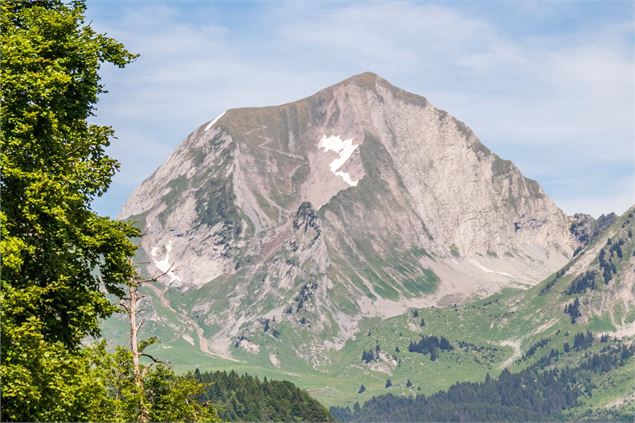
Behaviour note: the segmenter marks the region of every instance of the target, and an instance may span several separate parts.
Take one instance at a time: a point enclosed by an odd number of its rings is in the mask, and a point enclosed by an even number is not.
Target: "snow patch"
[[[205,131],[206,131],[212,128],[214,125],[226,112],[223,112],[217,117],[208,123],[209,124],[205,127]]]
[[[154,246],[151,250],[150,254],[155,266],[162,272],[166,273],[166,275],[170,277],[170,283],[179,282],[175,285],[179,285],[182,281],[181,278],[176,275],[173,270],[175,266],[169,262],[169,255],[172,248],[171,241],[167,241],[169,242],[165,245],[165,257],[160,260],[158,259],[159,253],[159,246]]]
[[[340,177],[350,186],[356,186],[358,182],[357,180],[353,180],[350,175],[346,172],[339,170],[349,159],[359,145],[357,144],[353,144],[353,139],[351,138],[343,140],[338,136],[328,136],[324,135],[319,142],[318,147],[324,149],[325,152],[332,151],[336,152],[339,156],[339,157],[333,160],[329,165],[331,172]]]

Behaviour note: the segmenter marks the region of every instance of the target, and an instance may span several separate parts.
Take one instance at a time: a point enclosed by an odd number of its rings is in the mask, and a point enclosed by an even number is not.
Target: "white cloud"
[[[261,3],[246,11],[228,10],[228,4],[170,3],[166,5],[130,2],[108,15],[92,17],[96,28],[112,35],[143,56],[126,70],[105,68],[104,80],[110,92],[99,105],[99,121],[114,125],[120,139],[111,151],[124,164],[108,197],[98,203],[101,210],[115,215],[125,193],[151,173],[189,132],[228,108],[277,104],[301,98],[350,75],[368,70],[377,72],[396,85],[422,95],[473,127],[483,142],[504,157],[514,160],[528,175],[546,184],[557,203],[570,207],[587,205],[584,210],[601,209],[606,204],[623,204],[633,191],[605,198],[595,194],[626,173],[631,180],[633,173],[633,28],[629,16],[558,31],[538,27],[518,35],[498,22],[459,4],[423,4],[408,2],[330,3]],[[525,1],[517,7],[530,18],[556,13],[541,2]],[[582,187],[578,186],[588,172],[599,176]],[[557,179],[568,183],[550,184]]]

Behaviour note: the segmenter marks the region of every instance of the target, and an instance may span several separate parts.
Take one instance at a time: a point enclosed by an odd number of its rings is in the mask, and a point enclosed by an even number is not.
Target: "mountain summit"
[[[169,276],[155,290],[157,303],[179,317],[168,325],[171,331],[204,351],[229,356],[232,344],[254,352],[261,347],[248,339],[255,324],[305,330],[328,347],[337,348],[358,331],[358,324],[364,317],[388,317],[403,313],[410,307],[451,304],[491,293],[508,286],[525,287],[534,285],[569,261],[577,244],[569,229],[572,221],[547,196],[536,182],[524,177],[515,165],[490,152],[464,123],[430,104],[425,98],[399,89],[371,72],[352,77],[301,100],[273,107],[230,109],[217,118],[200,126],[182,142],[170,158],[135,190],[123,208],[119,218],[136,220],[143,230],[140,253],[149,259],[148,272],[167,271]]]

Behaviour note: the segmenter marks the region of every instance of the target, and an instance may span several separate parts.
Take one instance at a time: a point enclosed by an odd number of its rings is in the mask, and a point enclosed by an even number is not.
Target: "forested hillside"
[[[494,380],[488,374],[483,383],[465,382],[452,385],[448,390],[427,396],[406,397],[389,394],[374,397],[361,406],[356,403],[352,409],[345,407],[332,407],[331,412],[335,418],[343,422],[391,421],[538,421],[572,419],[562,412],[579,405],[582,397],[590,397],[597,387],[595,381],[596,377],[633,362],[635,344],[610,343],[606,337],[594,341],[592,334],[588,333],[575,337],[580,340],[571,352],[564,353],[552,349],[549,354],[519,373],[511,373],[506,369]],[[632,422],[633,413],[607,412],[601,417]],[[561,364],[570,362],[573,357],[577,364]],[[585,351],[595,345],[595,351]]]
[[[239,375],[235,372],[207,372],[201,373],[197,368],[194,375],[197,380],[205,385],[205,391],[201,397],[202,401],[211,401],[218,409],[219,416],[224,420],[249,422],[262,421],[296,421],[319,422],[334,421],[329,412],[317,401],[309,396],[307,392],[300,389],[290,382],[264,379],[262,381],[255,377],[247,375]]]

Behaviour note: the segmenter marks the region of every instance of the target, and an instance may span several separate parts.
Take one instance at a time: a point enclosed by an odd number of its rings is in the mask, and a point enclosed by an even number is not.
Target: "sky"
[[[401,88],[424,96],[435,106],[445,110],[470,126],[484,144],[504,159],[512,160],[527,177],[537,180],[550,197],[567,213],[584,212],[595,216],[612,211],[621,213],[635,203],[635,144],[634,77],[635,22],[633,1],[530,1],[312,1],[158,1],[88,0],[87,18],[95,30],[116,38],[141,57],[123,70],[106,64],[101,71],[102,81],[109,92],[101,97],[94,122],[113,126],[117,136],[108,152],[122,163],[109,191],[92,205],[101,214],[115,216],[131,192],[161,164],[190,132],[229,108],[274,105],[300,99],[355,74],[371,70]]]

